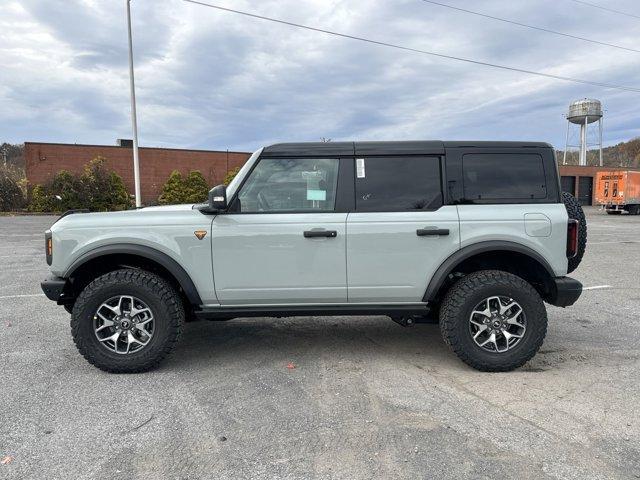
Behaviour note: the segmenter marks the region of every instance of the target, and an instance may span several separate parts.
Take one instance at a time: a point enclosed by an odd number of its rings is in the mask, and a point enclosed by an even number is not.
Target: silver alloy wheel
[[[118,354],[128,354],[138,352],[148,344],[153,336],[155,324],[153,313],[145,303],[136,297],[128,295],[121,295],[110,298],[99,306],[93,318],[93,324],[95,335],[104,347]]]
[[[525,314],[521,306],[511,298],[503,296],[493,296],[485,299],[476,305],[469,318],[469,329],[475,343],[485,350],[495,353],[504,353],[518,344],[526,333],[526,319]]]

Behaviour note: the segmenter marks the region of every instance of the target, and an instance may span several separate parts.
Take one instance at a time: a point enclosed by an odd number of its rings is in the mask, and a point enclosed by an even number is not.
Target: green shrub
[[[226,186],[230,185],[229,184],[235,177],[239,171],[241,167],[237,167],[233,169],[229,171],[228,171],[222,183]]]
[[[173,204],[177,204],[181,203],[183,187],[184,183],[182,175],[178,170],[174,170],[170,175],[167,181],[162,188],[162,192],[158,199],[158,203],[161,205]]]
[[[61,212],[72,209],[88,209],[92,211],[101,211],[122,210],[131,207],[132,203],[122,180],[115,172],[111,172],[106,169],[104,157],[97,157],[86,165],[82,175],[76,175],[64,170],[59,171],[53,179],[42,185],[35,185],[31,190],[29,206],[29,210],[33,212]]]
[[[185,203],[201,203],[207,201],[209,188],[206,180],[200,171],[195,170],[190,172],[184,181],[185,185]]]
[[[170,175],[163,187],[162,192],[158,199],[158,203],[162,205],[172,204],[193,203],[205,202],[207,198],[209,189],[207,182],[201,172],[197,171],[192,171],[184,178],[179,171],[174,170]]]
[[[20,187],[20,182],[8,172],[3,170],[4,171],[0,171],[0,211],[14,211],[23,208],[25,201],[24,194]]]
[[[30,201],[28,206],[28,210],[32,212],[47,212],[51,211],[51,205],[49,202],[49,197],[45,191],[44,186],[37,184],[32,188],[30,195]]]
[[[62,212],[71,209],[89,208],[86,202],[86,196],[84,193],[84,187],[80,178],[65,170],[61,170],[49,181],[42,185],[35,185],[31,193],[31,200],[29,206],[29,210],[35,212]]]
[[[86,198],[86,203],[92,211],[105,211],[124,210],[132,206],[131,199],[121,178],[114,172],[106,170],[104,157],[97,157],[85,166],[84,172],[80,179],[82,183]]]

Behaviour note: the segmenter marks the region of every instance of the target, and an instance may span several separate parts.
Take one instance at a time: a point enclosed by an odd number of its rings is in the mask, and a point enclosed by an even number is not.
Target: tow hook
[[[411,317],[402,317],[392,316],[391,319],[398,324],[404,327],[407,327],[412,326],[415,324],[415,320]]]

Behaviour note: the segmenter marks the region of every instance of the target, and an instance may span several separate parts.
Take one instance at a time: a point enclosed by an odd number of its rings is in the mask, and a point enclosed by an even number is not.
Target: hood
[[[198,210],[193,208],[193,204],[172,205],[147,207],[137,209],[111,212],[73,213],[62,216],[52,227],[52,231],[64,228],[73,228],[115,226],[138,226],[151,225],[178,224],[191,222],[195,219],[200,219],[204,215]]]
[[[179,204],[175,205],[171,205],[155,206],[144,207],[133,211],[154,211],[158,212],[165,211],[172,211],[189,210],[193,209],[193,204]]]

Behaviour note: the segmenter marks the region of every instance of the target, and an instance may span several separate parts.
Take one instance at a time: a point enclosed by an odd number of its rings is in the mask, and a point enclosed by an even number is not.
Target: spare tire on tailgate
[[[574,196],[567,192],[562,192],[562,198],[568,214],[569,218],[577,220],[579,225],[578,232],[578,243],[577,254],[572,258],[568,258],[568,273],[573,272],[580,264],[586,248],[587,238],[587,225],[584,212],[580,204]]]

